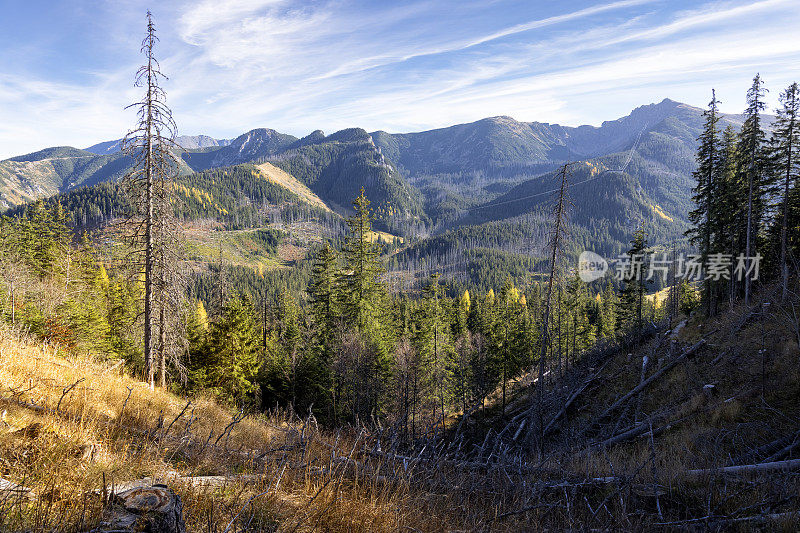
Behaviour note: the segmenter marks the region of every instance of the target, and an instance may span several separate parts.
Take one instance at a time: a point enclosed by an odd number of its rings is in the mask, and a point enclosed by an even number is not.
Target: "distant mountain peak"
[[[347,128],[333,133],[324,139],[329,142],[334,141],[345,142],[366,141],[370,141],[370,135],[362,128],[355,127],[351,128]]]
[[[176,143],[184,149],[198,149],[214,147],[227,146],[231,141],[227,139],[218,139],[205,135],[181,135],[176,137]],[[99,155],[109,155],[119,152],[121,149],[122,138],[110,141],[106,141],[90,146],[84,150]]]

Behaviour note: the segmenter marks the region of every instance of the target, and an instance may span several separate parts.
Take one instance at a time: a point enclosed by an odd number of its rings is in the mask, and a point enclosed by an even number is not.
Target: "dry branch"
[[[548,435],[553,429],[555,424],[567,411],[574,402],[584,391],[602,372],[605,367],[605,364],[587,380],[583,382],[579,388],[570,396],[559,411],[547,425],[544,429],[544,436]]]
[[[789,437],[789,443],[784,447],[775,453],[766,458],[764,462],[771,462],[776,461],[788,455],[800,446],[800,431]]]
[[[705,344],[706,340],[702,339],[687,349],[681,354],[642,382],[636,387],[616,401],[601,414],[597,418],[593,424],[596,424],[607,418],[613,412],[626,402],[651,385],[656,381],[664,374],[695,353],[701,347]]]

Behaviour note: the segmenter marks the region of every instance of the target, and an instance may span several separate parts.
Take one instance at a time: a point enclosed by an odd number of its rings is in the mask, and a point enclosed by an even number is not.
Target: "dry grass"
[[[196,398],[185,411],[187,401],[160,390],[154,390],[110,365],[85,356],[63,357],[55,348],[22,340],[8,329],[0,329],[0,376],[3,420],[0,430],[0,477],[33,489],[30,499],[0,492],[0,531],[85,531],[98,521],[102,511],[99,494],[104,478],[109,488],[145,478],[165,480],[183,499],[185,520],[190,531],[220,532],[233,522],[232,531],[370,531],[480,529],[499,503],[476,500],[475,507],[464,513],[466,499],[454,496],[451,480],[434,478],[429,471],[371,455],[376,437],[354,427],[334,432],[322,432],[312,420],[289,419],[282,414],[248,416],[224,433],[236,413],[205,398]],[[217,476],[209,481],[196,476]]]
[[[796,346],[777,309],[753,313],[752,309],[736,308],[712,320],[692,320],[683,331],[680,345],[687,346],[704,336],[708,344],[693,357],[674,367],[644,392],[598,426],[591,424],[606,408],[639,383],[642,355],[651,357],[650,375],[681,351],[662,338],[609,356],[600,376],[549,439],[542,455],[508,445],[510,435],[494,441],[482,434],[452,442],[432,441],[413,452],[396,449],[390,431],[380,428],[320,429],[312,419],[302,420],[280,413],[250,415],[229,427],[236,413],[205,398],[182,399],[160,390],[153,390],[108,364],[85,356],[64,357],[52,347],[27,342],[8,330],[0,330],[0,407],[4,412],[0,430],[0,477],[32,488],[36,496],[29,500],[0,495],[0,531],[83,531],[96,522],[102,510],[96,491],[105,482],[117,484],[146,477],[163,479],[183,497],[188,530],[206,532],[237,531],[500,531],[603,528],[637,530],[667,527],[751,530],[757,523],[724,521],[800,509],[800,477],[788,471],[728,478],[720,475],[687,476],[687,470],[759,462],[768,456],[758,448],[800,428],[800,368]],[[579,364],[550,386],[546,402],[548,420],[578,383],[597,368],[589,361],[585,369]],[[650,420],[655,430],[609,447],[588,446]],[[527,388],[521,388],[509,404],[509,418],[526,405]],[[762,522],[761,526],[796,530],[798,519]]]
[[[287,189],[312,205],[322,208],[330,212],[332,212],[322,199],[320,198],[304,184],[292,175],[269,163],[266,162],[257,166],[261,173],[266,179]]]

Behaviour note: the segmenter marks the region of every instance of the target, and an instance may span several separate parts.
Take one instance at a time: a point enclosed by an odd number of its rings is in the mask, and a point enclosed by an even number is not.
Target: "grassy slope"
[[[44,348],[19,339],[7,330],[0,330],[0,382],[2,386],[3,421],[0,436],[0,477],[31,487],[36,495],[29,501],[10,498],[0,491],[0,531],[16,531],[23,525],[34,530],[82,531],[96,523],[100,512],[99,497],[91,492],[102,486],[102,479],[117,486],[146,476],[168,482],[183,499],[188,531],[221,532],[244,507],[237,524],[248,523],[258,531],[307,531],[314,528],[332,531],[363,531],[396,530],[404,523],[425,527],[421,522],[429,522],[434,530],[442,526],[441,518],[409,513],[404,507],[409,497],[406,486],[359,474],[357,463],[365,460],[355,447],[364,443],[363,435],[321,433],[315,425],[307,426],[298,420],[290,421],[280,416],[248,416],[219,441],[235,412],[199,397],[180,415],[186,400],[160,390],[151,391],[141,382],[91,358],[58,356],[51,347]],[[62,400],[59,415],[54,412],[66,386],[78,383]],[[15,400],[45,408],[44,413],[20,405]],[[229,479],[193,479],[189,476],[224,476]],[[257,494],[261,494],[247,507],[246,500]],[[371,473],[381,467],[364,465]]]
[[[290,174],[275,166],[269,163],[264,163],[256,166],[267,179],[289,190],[307,202],[328,211],[332,211],[322,200],[305,185]]]

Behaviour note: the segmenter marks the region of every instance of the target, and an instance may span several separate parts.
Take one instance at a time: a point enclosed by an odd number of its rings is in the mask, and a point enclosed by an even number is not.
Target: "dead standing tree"
[[[156,230],[157,256],[155,266],[155,305],[158,311],[158,381],[162,388],[166,386],[167,365],[168,361],[183,382],[186,378],[186,370],[182,362],[182,357],[188,350],[188,335],[186,329],[188,318],[185,314],[188,310],[186,288],[188,283],[185,265],[181,260],[184,256],[183,252],[185,243],[182,229],[173,216],[168,196],[162,200],[166,202],[164,214],[158,222]],[[167,184],[155,190],[171,190]]]
[[[550,251],[550,270],[547,290],[544,305],[540,340],[539,371],[536,383],[537,395],[535,409],[533,395],[534,389],[531,390],[531,407],[529,413],[529,435],[533,435],[533,414],[537,412],[538,419],[539,447],[542,448],[544,439],[543,396],[544,383],[548,345],[550,341],[549,336],[549,321],[551,312],[553,287],[556,274],[558,260],[567,234],[566,221],[567,209],[570,204],[567,196],[568,182],[572,163],[565,163],[561,168],[557,176],[560,180],[560,184],[557,195],[553,225],[551,232],[549,245]]]
[[[146,378],[152,389],[154,385],[155,366],[154,361],[154,304],[161,306],[160,319],[165,317],[164,306],[168,299],[164,296],[167,267],[175,264],[171,259],[171,240],[168,236],[171,187],[171,180],[178,172],[179,164],[174,152],[177,147],[174,140],[177,130],[171,111],[166,104],[166,94],[159,84],[160,80],[167,78],[160,72],[160,66],[154,55],[154,47],[158,41],[151,13],[147,12],[147,35],[142,43],[141,51],[148,61],[136,73],[135,86],[146,88],[142,99],[128,107],[137,108],[137,123],[135,128],[127,133],[123,141],[123,150],[134,162],[132,169],[123,179],[122,183],[131,198],[134,209],[127,236],[132,244],[139,272],[144,274],[144,358]],[[162,342],[160,350],[163,355],[165,335],[160,335]],[[166,324],[164,319],[158,322],[163,333]]]

